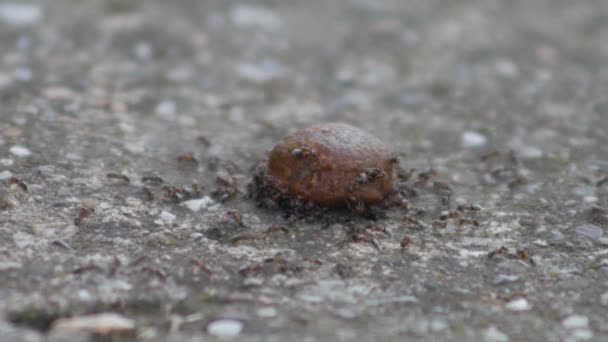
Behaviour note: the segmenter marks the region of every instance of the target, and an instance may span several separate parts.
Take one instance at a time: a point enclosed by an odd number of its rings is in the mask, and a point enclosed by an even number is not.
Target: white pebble
[[[14,155],[18,157],[26,157],[31,156],[32,152],[26,147],[21,145],[15,145],[10,148],[9,152]]]
[[[159,216],[163,223],[164,222],[166,224],[171,224],[175,221],[176,217],[176,215],[166,211],[162,211]]]
[[[266,318],[271,318],[276,316],[277,315],[277,311],[275,308],[271,307],[265,307],[258,309],[257,312],[256,312],[259,317]]]
[[[526,147],[522,147],[519,151],[519,155],[523,158],[528,159],[537,159],[542,157],[543,155],[543,151],[539,148],[531,146],[524,146]]]
[[[14,70],[12,75],[15,80],[25,82],[29,81],[33,78],[33,74],[32,70],[28,68],[23,67],[21,68],[17,68]]]
[[[145,42],[139,42],[133,47],[133,51],[137,58],[141,60],[149,60],[153,53],[153,50],[151,46]]]
[[[530,310],[531,306],[526,298],[521,297],[512,300],[505,305],[505,308],[509,310],[516,311],[525,311]]]
[[[135,322],[128,318],[118,314],[112,313],[100,313],[90,315],[65,318],[60,319],[54,322],[53,329],[60,330],[85,331],[93,332],[101,334],[106,334],[114,332],[132,331],[135,327]]]
[[[5,180],[13,176],[11,172],[9,171],[2,171],[4,172],[0,172],[0,181]]]
[[[600,298],[600,303],[605,306],[608,306],[608,292],[606,292],[602,294]]]
[[[209,207],[214,204],[214,203],[213,199],[207,196],[205,196],[204,198],[191,200],[181,203],[189,209],[194,212],[198,212],[199,210],[208,208]]]
[[[484,341],[491,342],[507,342],[509,341],[509,337],[504,333],[499,330],[494,326],[492,326],[485,330],[484,335]]]
[[[283,24],[280,17],[274,11],[259,6],[249,5],[241,4],[243,5],[238,5],[232,10],[231,17],[233,24],[238,27],[245,28],[250,28],[255,27],[271,31],[279,29]]]
[[[598,197],[594,196],[584,196],[583,199],[584,202],[589,203],[594,203],[598,201]]]
[[[574,339],[578,341],[582,341],[591,340],[594,336],[592,331],[588,329],[575,329],[572,333],[571,335]]]
[[[19,2],[9,3],[0,3],[0,21],[10,25],[23,25],[32,24],[37,22],[41,19],[42,15],[42,11],[39,5],[35,4],[31,4]]]
[[[166,100],[159,103],[156,108],[155,111],[157,115],[165,119],[173,119],[175,116],[177,109],[175,102],[168,100]]]
[[[243,322],[233,319],[221,319],[211,322],[207,327],[207,332],[213,336],[222,337],[233,337],[237,336],[242,332],[243,328]]]
[[[15,162],[11,159],[5,158],[7,159],[0,159],[0,164],[4,166],[12,166],[14,163]]]
[[[503,59],[501,59],[496,62],[496,68],[499,73],[503,76],[505,77],[512,78],[517,76],[519,72],[519,67],[513,62],[509,60]]]
[[[589,324],[589,320],[586,316],[580,315],[571,315],[562,320],[562,325],[567,329],[580,329],[587,328]]]
[[[462,134],[462,146],[466,148],[476,147],[480,147],[484,146],[487,142],[487,140],[486,136],[478,132],[472,131],[467,131]]]

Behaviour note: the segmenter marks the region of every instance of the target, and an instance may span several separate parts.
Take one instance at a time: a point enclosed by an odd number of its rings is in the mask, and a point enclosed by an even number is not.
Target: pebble
[[[390,297],[375,299],[371,299],[367,301],[366,300],[366,305],[370,306],[383,305],[397,303],[415,303],[419,300],[416,297],[405,295],[402,296]]]
[[[590,204],[595,203],[599,200],[597,196],[584,196],[583,199],[583,201]]]
[[[96,207],[97,203],[97,202],[95,199],[91,198],[85,198],[81,200],[81,204],[85,207],[92,210]]]
[[[519,73],[519,66],[512,61],[507,59],[501,59],[496,62],[496,70],[503,76],[508,78],[512,78],[516,77]]]
[[[9,171],[3,171],[1,172],[0,173],[0,181],[5,180],[13,176],[13,174]]]
[[[21,68],[17,68],[13,71],[12,75],[15,80],[25,82],[32,80],[33,76],[33,74],[32,70],[28,68],[23,67]]]
[[[553,242],[555,242],[560,241],[564,239],[564,234],[558,231],[554,230],[550,232],[549,240]]]
[[[277,311],[275,308],[271,307],[265,307],[258,309],[256,312],[259,317],[266,318],[271,318],[277,316]]]
[[[605,306],[608,306],[608,292],[606,292],[602,294],[600,298],[600,303]]]
[[[435,319],[431,321],[429,327],[431,331],[436,332],[442,331],[447,329],[449,326],[447,322],[443,320],[437,319]]]
[[[531,306],[526,298],[521,297],[512,300],[505,305],[505,308],[509,310],[516,311],[526,311],[531,309]]]
[[[183,205],[189,209],[194,212],[198,212],[202,209],[206,209],[214,204],[216,202],[211,198],[207,196],[204,197],[200,199],[196,199],[183,202],[182,205]]]
[[[576,330],[572,331],[571,336],[572,338],[578,341],[584,341],[592,339],[594,335],[592,331],[588,329],[574,329]]]
[[[575,232],[579,235],[584,236],[590,238],[594,240],[597,240],[601,238],[603,234],[603,232],[602,228],[596,225],[590,224],[585,224],[579,226],[575,228]]]
[[[56,173],[57,169],[54,165],[42,165],[37,168],[38,172],[42,175],[48,176],[52,175]]]
[[[144,42],[138,42],[133,48],[133,52],[138,59],[143,60],[147,60],[151,58],[153,54],[153,50],[151,46],[148,43]]]
[[[9,2],[0,4],[0,22],[16,26],[32,24],[37,23],[42,17],[42,10],[38,4],[19,2]]]
[[[0,164],[4,166],[11,166],[15,163],[14,162],[12,159],[4,158],[5,159],[0,159]]]
[[[0,73],[0,88],[2,88],[11,84],[12,80],[12,78],[6,73]],[[0,145],[2,145],[2,141],[0,139]]]
[[[486,145],[487,141],[487,140],[486,136],[478,132],[472,131],[467,131],[462,134],[462,140],[461,138],[462,146],[466,148],[471,148],[482,147]]]
[[[177,216],[167,211],[162,211],[159,216],[160,219],[163,223],[167,224],[171,224],[175,221],[176,217]]]
[[[392,180],[393,162],[389,148],[375,137],[355,127],[341,123],[328,123],[299,130],[289,135],[272,149],[268,158],[268,171],[278,187],[287,189],[289,193],[324,206],[333,207],[345,206],[348,200],[354,198],[364,203],[379,202],[393,190]]]
[[[563,319],[562,322],[563,327],[567,329],[583,329],[588,327],[589,325],[589,320],[586,316],[580,315],[572,315]]]
[[[504,333],[496,328],[495,326],[490,326],[492,327],[487,328],[484,333],[484,341],[489,342],[508,342],[509,340],[509,336]]]
[[[495,285],[500,285],[508,283],[517,281],[519,278],[519,277],[515,275],[510,275],[500,274],[496,276],[492,282]]]
[[[14,155],[21,158],[26,157],[28,157],[32,155],[32,153],[27,147],[20,145],[15,145],[10,148],[9,152]]]
[[[524,146],[518,150],[519,154],[522,158],[527,159],[537,159],[542,157],[543,156],[543,152],[540,148],[532,146]]]
[[[58,222],[50,222],[48,223],[37,223],[31,225],[31,229],[33,234],[41,238],[47,239],[68,238],[74,236],[78,231],[78,227],[70,223]]]
[[[135,322],[133,320],[121,315],[114,313],[100,313],[97,314],[58,319],[53,325],[53,330],[70,330],[92,332],[100,334],[105,334],[126,332],[134,330],[135,326]]]
[[[166,100],[159,103],[156,108],[155,111],[157,115],[165,119],[174,119],[176,114],[177,108],[175,102],[168,100]]]
[[[231,19],[234,25],[241,28],[259,28],[271,31],[280,29],[283,24],[281,18],[272,10],[259,6],[239,4],[231,11]]]
[[[236,69],[237,75],[244,80],[254,83],[261,84],[269,82],[280,78],[284,73],[283,69],[276,61],[270,60],[266,60],[261,63],[255,64],[240,64]]]
[[[220,319],[212,322],[207,326],[207,332],[211,335],[222,338],[235,337],[241,333],[243,329],[243,324],[241,321],[233,319]]]

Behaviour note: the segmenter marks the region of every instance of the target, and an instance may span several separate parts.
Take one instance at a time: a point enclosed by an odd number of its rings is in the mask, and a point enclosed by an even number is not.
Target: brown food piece
[[[350,201],[362,202],[368,204],[381,201],[393,190],[392,181],[392,174],[394,159],[389,150],[379,139],[357,128],[341,123],[328,123],[314,126],[296,131],[274,147],[268,158],[268,167],[271,177],[291,194],[306,200],[309,200],[323,206],[334,207],[345,206]]]

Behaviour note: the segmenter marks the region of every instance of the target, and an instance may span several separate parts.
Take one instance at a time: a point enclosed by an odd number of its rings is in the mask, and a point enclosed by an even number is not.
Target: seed
[[[286,189],[289,194],[298,198],[311,201],[323,206],[334,207],[344,206],[353,199],[368,204],[381,201],[393,190],[392,181],[392,172],[394,160],[388,148],[377,138],[357,128],[341,123],[328,123],[314,126],[296,131],[288,136],[273,148],[268,158],[268,170],[277,187]]]

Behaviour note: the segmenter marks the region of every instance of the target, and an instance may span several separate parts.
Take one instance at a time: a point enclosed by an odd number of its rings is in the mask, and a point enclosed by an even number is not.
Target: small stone
[[[176,217],[177,216],[167,211],[162,211],[159,216],[160,219],[163,223],[167,224],[171,224],[175,221]]]
[[[74,236],[78,231],[78,227],[70,223],[56,222],[51,222],[47,223],[40,223],[32,224],[31,228],[34,235],[41,238],[45,239],[49,239],[68,238]]]
[[[95,199],[91,198],[85,198],[81,200],[82,205],[87,208],[92,210],[96,208],[97,202]]]
[[[563,319],[562,322],[563,327],[567,329],[583,329],[588,327],[589,325],[589,320],[586,316],[580,315],[570,315]]]
[[[212,322],[207,326],[207,332],[211,335],[222,338],[236,337],[242,332],[243,328],[243,324],[241,321],[233,319],[220,319]]]
[[[0,260],[0,271],[5,271],[13,269],[20,269],[22,268],[22,264],[20,262],[4,260]],[[2,336],[1,334],[0,332],[0,336]]]
[[[23,67],[21,68],[17,68],[13,71],[12,75],[15,80],[25,82],[32,80],[33,76],[33,74],[32,70],[28,68]]]
[[[575,228],[575,232],[579,235],[584,236],[590,238],[594,240],[597,240],[601,238],[603,234],[603,232],[602,228],[596,225],[590,224],[585,224],[579,226]]]
[[[583,199],[583,201],[590,204],[595,203],[599,200],[597,196],[584,196]]]
[[[602,294],[600,298],[600,303],[605,306],[608,306],[608,292],[606,292]]]
[[[584,341],[592,339],[594,335],[592,331],[588,329],[576,329],[572,331],[571,335],[575,340],[580,341]]]
[[[333,313],[339,318],[348,320],[356,318],[358,316],[356,312],[350,309],[346,308],[338,308],[340,309],[336,309]]]
[[[12,177],[13,175],[10,171],[6,170],[8,171],[4,171],[0,172],[0,181],[5,180]]]
[[[548,247],[549,245],[549,244],[546,240],[538,239],[532,242],[539,247]]]
[[[564,239],[564,234],[558,231],[554,230],[550,232],[550,235],[549,240],[553,241],[551,242],[556,242],[560,241]]]
[[[291,134],[273,148],[268,158],[268,168],[272,182],[277,188],[285,189],[293,196],[314,202],[320,205],[331,207],[345,206],[352,200],[368,203],[379,202],[393,191],[392,174],[394,160],[388,148],[377,138],[357,128],[341,123],[328,123],[301,129]]]
[[[21,158],[30,156],[33,154],[32,153],[27,147],[20,145],[15,145],[10,148],[9,152],[14,155]]]
[[[275,308],[271,307],[265,307],[257,310],[257,312],[256,312],[259,317],[266,318],[271,318],[277,316],[277,311]]]
[[[519,156],[525,159],[537,159],[542,157],[543,155],[543,151],[539,148],[532,146],[524,146],[517,152],[519,152]]]
[[[259,28],[271,31],[279,29],[283,24],[281,18],[276,13],[269,9],[259,6],[242,4],[238,4],[232,11],[231,18],[234,25],[241,28]]]
[[[42,90],[42,92],[43,96],[51,100],[66,100],[73,99],[74,97],[74,91],[69,88],[65,87],[48,87]]]
[[[264,283],[264,278],[258,277],[248,277],[243,280],[243,285],[248,286],[254,287],[255,286],[262,286]]]
[[[114,313],[101,313],[97,314],[67,318],[63,318],[56,321],[53,325],[53,330],[67,330],[93,332],[94,333],[101,334],[122,333],[132,331],[135,327],[135,323],[133,320],[121,315]]]
[[[521,297],[512,300],[505,305],[505,308],[509,310],[516,311],[526,311],[531,309],[531,306],[526,298]]]
[[[284,75],[284,70],[278,62],[271,60],[266,60],[261,63],[255,64],[240,64],[236,69],[238,76],[244,80],[254,83],[261,84],[269,82],[280,78]]]
[[[482,147],[487,144],[487,140],[486,136],[478,132],[472,131],[467,131],[462,134],[462,146],[466,148],[471,148]]]
[[[57,169],[54,165],[42,165],[37,168],[38,172],[42,175],[48,176],[56,173]]]
[[[41,19],[42,15],[41,7],[37,4],[21,2],[0,3],[0,21],[10,25],[18,26],[23,25],[33,24],[37,22]]]
[[[510,275],[500,274],[496,276],[492,282],[495,285],[500,285],[508,283],[517,281],[519,278],[519,277],[515,275]]]
[[[176,115],[177,107],[174,101],[166,100],[159,103],[156,108],[155,111],[158,116],[165,119],[174,119]]]
[[[14,162],[12,159],[4,158],[5,159],[0,159],[0,164],[3,166],[11,166],[15,163]]]
[[[442,331],[448,328],[449,326],[447,322],[443,320],[437,319],[435,319],[431,321],[429,327],[431,331],[436,332]]]
[[[214,204],[216,202],[210,197],[206,196],[200,199],[196,199],[183,202],[182,205],[183,205],[189,209],[194,212],[198,212],[202,209],[206,209]]]
[[[496,328],[495,326],[492,326],[485,330],[484,335],[484,341],[489,342],[508,342],[509,340],[509,336],[504,333]]]
[[[153,54],[153,50],[151,46],[148,43],[144,42],[138,42],[133,48],[133,52],[138,59],[143,60],[148,60]]]
[[[519,69],[518,65],[513,62],[513,61],[505,59],[501,59],[496,62],[496,68],[499,73],[503,76],[508,78],[512,78],[516,77],[519,73]]]

